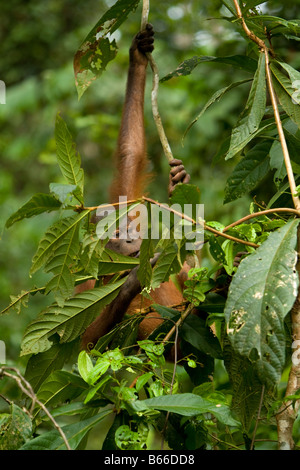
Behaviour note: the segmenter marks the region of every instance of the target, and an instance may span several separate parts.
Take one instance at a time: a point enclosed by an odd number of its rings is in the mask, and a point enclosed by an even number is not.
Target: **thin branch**
[[[188,216],[183,213],[181,213],[166,205],[158,202],[150,198],[143,196],[142,199],[163,208],[168,211],[190,222],[195,225],[202,225],[204,230],[206,230],[218,236],[249,246],[256,248],[258,248],[259,245],[228,235],[225,233],[219,231],[207,225],[202,221],[198,222],[198,223],[192,218]]]
[[[241,20],[242,26],[246,35],[262,49],[264,50],[266,46],[265,45],[264,41],[262,40],[253,33],[248,27],[242,15],[242,12],[239,5],[238,0],[233,0],[236,10],[238,18]]]
[[[229,230],[229,229],[241,224],[250,219],[258,217],[262,215],[265,215],[274,213],[278,213],[282,212],[296,214],[299,218],[300,216],[300,211],[290,208],[273,208],[275,209],[270,209],[264,210],[250,214],[225,227],[222,232]]]
[[[197,223],[194,219],[190,217],[185,214],[175,210],[167,205],[156,201],[146,196],[142,196],[142,198],[135,200],[127,201],[127,203],[132,203],[140,201],[145,201],[151,203],[168,211],[192,223],[193,225],[202,224],[204,230],[206,230],[212,233],[217,236],[220,236],[227,239],[231,240],[235,242],[256,248],[259,248],[257,244],[247,241],[228,235],[213,228],[207,225],[203,221]],[[113,205],[116,206],[124,204],[124,202],[117,203],[104,205],[100,207],[103,208],[108,207]],[[95,206],[91,207],[86,207],[85,209],[90,211],[95,210],[100,206]],[[300,212],[296,211],[294,212],[298,215],[300,215]],[[292,211],[292,209],[287,209],[287,211]]]
[[[180,317],[175,324],[163,339],[162,344],[164,344],[168,342],[174,333],[175,331],[176,333],[178,329],[180,325],[181,325],[191,312],[194,307],[193,303],[189,304],[186,310]]]
[[[37,397],[32,388],[30,384],[20,373],[17,368],[9,367],[4,367],[6,366],[0,368],[0,375],[5,376],[14,380],[17,384],[21,391],[32,400],[32,403],[30,413],[31,415],[34,408],[36,403],[37,403],[48,417],[54,426],[60,434],[66,446],[67,450],[72,450],[70,446],[63,430],[62,429],[45,406]]]
[[[151,95],[152,109],[153,116],[164,153],[169,162],[174,158],[166,135],[164,129],[158,108],[158,103],[157,99],[158,95],[159,75],[158,67],[151,54],[149,54],[149,59],[153,74],[152,89]]]

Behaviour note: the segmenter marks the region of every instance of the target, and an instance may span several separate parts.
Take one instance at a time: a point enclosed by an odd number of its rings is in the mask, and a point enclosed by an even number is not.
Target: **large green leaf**
[[[56,342],[50,349],[42,353],[36,355],[32,355],[29,359],[26,366],[25,378],[27,379],[35,391],[39,389],[40,385],[46,380],[53,371],[60,369],[62,369],[65,363],[69,358],[77,345],[72,342],[61,344]]]
[[[288,33],[296,35],[300,35],[300,20],[298,19],[287,20],[282,18],[269,15],[265,15],[259,14],[261,15],[252,15],[250,19],[251,22],[256,23],[254,22],[260,23],[264,22],[267,26],[267,31],[272,31],[272,36],[279,33],[283,33],[287,34]],[[261,3],[263,2],[258,2]]]
[[[39,389],[37,395],[38,398],[47,408],[54,407],[67,401],[71,401],[80,395],[83,391],[87,390],[87,385],[83,379],[79,376],[63,370],[59,370],[51,373],[43,383]]]
[[[140,264],[139,268],[137,272],[137,276],[141,284],[142,288],[149,287],[151,282],[152,276],[152,267],[150,261],[154,254],[153,251],[153,246],[151,238],[146,238],[142,240],[140,251]]]
[[[23,409],[16,405],[12,402],[10,408],[11,413],[1,413],[0,418],[0,427],[1,431],[0,436],[0,451],[7,450],[18,450],[31,436],[33,431],[32,426],[32,422],[30,417],[28,413]]]
[[[212,333],[211,329],[207,326],[206,321],[194,315],[190,315],[184,322],[180,330],[180,336],[198,350],[215,358],[222,358],[222,353],[221,349],[220,344],[216,336]]]
[[[47,263],[52,256],[55,250],[59,249],[60,245],[64,244],[64,240],[73,229],[89,214],[88,209],[76,215],[61,219],[57,222],[47,229],[45,235],[40,242],[36,253],[33,258],[32,266],[30,272],[32,274],[42,267],[46,263]]]
[[[171,274],[175,274],[180,271],[181,267],[178,258],[178,248],[174,242],[170,242],[166,248],[161,254],[153,270],[153,275],[152,279],[151,286],[154,289],[160,286],[161,283],[168,281]]]
[[[295,123],[300,129],[300,109],[299,102],[294,101],[294,97],[299,98],[299,93],[293,87],[290,77],[288,77],[283,73],[273,64],[271,66],[272,73],[275,78],[273,81],[274,88],[277,96],[281,105],[285,111]]]
[[[108,63],[113,60],[117,53],[117,45],[115,40],[110,38],[113,32],[117,30],[120,26],[127,18],[130,12],[135,10],[140,0],[118,0],[100,19],[84,40],[74,58],[74,65],[75,81],[79,98],[80,98],[93,81],[100,76],[105,69]]]
[[[236,413],[244,427],[247,430],[251,424],[252,420],[256,418],[259,406],[261,402],[263,384],[259,378],[254,366],[248,358],[237,353],[233,349],[227,339],[223,347],[224,363],[229,376],[231,386],[233,391],[231,407],[234,412]],[[268,395],[266,392],[263,398],[268,399]]]
[[[260,53],[258,65],[254,78],[246,106],[236,126],[232,132],[230,146],[225,159],[229,159],[233,157],[238,153],[252,140],[259,128],[262,119],[265,113],[266,101],[265,61],[265,54]]]
[[[22,355],[33,353],[35,354],[45,351],[51,347],[53,343],[52,337],[56,332],[60,337],[62,343],[71,341],[79,336],[102,310],[107,305],[116,297],[121,286],[125,282],[126,277],[114,283],[110,284],[80,293],[65,302],[64,307],[60,307],[56,304],[51,305],[47,309],[40,313],[36,319],[30,323],[25,332],[22,344]]]
[[[226,184],[225,191],[224,204],[239,198],[256,187],[261,180],[265,177],[269,169],[269,151],[273,141],[263,141],[253,147],[237,165],[233,171]]]
[[[77,152],[71,135],[66,124],[59,114],[57,114],[55,126],[55,136],[57,156],[58,162],[62,173],[68,184],[77,186],[80,190],[75,193],[80,202],[83,202],[84,171],[81,167],[81,161],[80,156]]]
[[[278,381],[284,365],[285,351],[284,318],[292,307],[297,295],[298,279],[295,269],[297,257],[295,249],[296,244],[298,220],[292,220],[272,234],[253,254],[242,261],[231,283],[225,309],[225,314],[228,335],[234,350],[240,354],[249,358],[256,363],[257,370],[262,380],[271,383]]]
[[[137,412],[149,409],[151,409],[172,412],[185,416],[194,416],[205,413],[212,413],[221,423],[231,426],[238,426],[239,424],[231,415],[230,408],[222,403],[215,403],[192,393],[181,393],[183,394],[166,395],[134,402],[131,405]]]
[[[98,275],[106,275],[113,274],[118,272],[130,270],[139,264],[139,259],[117,253],[112,250],[106,248],[101,255],[99,263],[99,268]]]
[[[40,193],[36,194],[27,202],[19,209],[10,216],[6,223],[7,228],[11,226],[15,223],[25,218],[29,218],[40,214],[45,212],[49,212],[59,210],[62,204],[53,196],[48,194]]]
[[[45,269],[46,272],[52,272],[54,275],[47,284],[45,288],[46,295],[51,291],[54,293],[55,299],[60,306],[63,306],[65,299],[71,297],[74,289],[75,281],[75,277],[69,268],[74,261],[79,251],[79,224],[75,224],[67,233],[46,264]]]
[[[88,432],[92,429],[100,422],[112,413],[112,410],[105,410],[96,415],[81,421],[67,425],[62,428],[70,446],[74,450],[78,447],[81,441]],[[42,434],[26,443],[20,450],[66,450],[65,444],[61,436],[57,430],[53,430]]]

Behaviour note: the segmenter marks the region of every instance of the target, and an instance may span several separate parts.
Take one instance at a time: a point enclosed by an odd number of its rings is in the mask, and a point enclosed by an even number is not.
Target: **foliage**
[[[228,64],[247,73],[247,78],[240,79],[215,91],[185,130],[186,142],[205,114],[218,101],[251,81],[250,90],[242,111],[214,157],[217,164],[223,157],[228,165],[235,164],[225,186],[225,204],[240,200],[243,195],[259,191],[248,213],[243,213],[239,220],[227,226],[221,221],[194,221],[184,213],[184,204],[196,205],[199,201],[199,191],[194,185],[178,186],[171,199],[172,204],[181,207],[185,237],[177,239],[176,212],[171,210],[173,224],[166,233],[160,225],[160,238],[143,239],[139,260],[113,253],[106,246],[114,226],[114,219],[98,229],[91,216],[97,207],[88,205],[86,175],[71,133],[61,114],[57,113],[54,133],[57,161],[62,177],[50,185],[50,193],[37,193],[7,218],[6,227],[12,230],[22,221],[53,212],[56,216],[39,241],[29,274],[43,270],[49,277],[16,297],[2,313],[9,313],[13,308],[23,312],[38,292],[44,296],[46,305],[27,327],[21,344],[22,356],[29,356],[25,375],[38,399],[29,415],[12,402],[9,412],[0,414],[0,449],[65,450],[66,443],[58,429],[52,429],[49,416],[42,413],[41,403],[63,422],[61,428],[70,447],[75,450],[84,447],[88,433],[111,417],[102,449],[138,450],[150,448],[153,434],[159,432],[169,448],[179,450],[239,448],[253,448],[257,433],[264,439],[272,434],[277,411],[288,399],[282,396],[279,384],[290,365],[291,329],[291,311],[298,294],[297,245],[299,212],[291,207],[296,194],[291,194],[273,107],[267,101],[268,69],[272,75],[275,91],[280,103],[280,118],[296,179],[299,165],[300,135],[298,71],[282,59],[278,61],[273,49],[281,41],[299,42],[300,27],[297,19],[286,20],[271,14],[261,14],[258,1],[243,3],[243,15],[248,26],[256,37],[271,42],[270,69],[266,57],[245,33],[237,20],[234,2],[224,0],[219,13],[230,26],[244,35],[241,50],[230,56],[196,56],[183,62],[161,81],[166,84],[178,83],[196,73],[203,64]],[[139,266],[138,277],[145,295],[179,273],[185,260],[194,265],[185,284],[186,302],[180,306],[152,306],[164,320],[146,341],[137,340],[137,327],[147,312],[144,308],[135,316],[128,317],[100,340],[91,352],[79,351],[80,336],[104,307],[113,301],[133,269]],[[98,72],[114,57],[115,40],[108,45],[107,35],[115,31],[136,7],[138,2],[120,0],[104,14],[79,48],[80,64],[74,71],[86,75],[87,81],[79,83],[80,96],[90,83],[95,57],[81,61],[83,52],[103,55]],[[186,248],[186,241],[204,228],[204,247],[210,253],[210,266],[199,267],[194,251]],[[273,190],[266,203],[258,201],[260,182],[273,180]],[[74,295],[74,288],[87,280],[96,280],[96,288]],[[118,222],[134,205],[115,212]],[[289,399],[294,405],[299,397],[296,391]],[[154,253],[160,254],[157,263],[150,263]],[[256,422],[263,418],[266,423],[256,429]],[[108,274],[112,276],[108,283],[103,283],[103,277]],[[226,387],[221,381],[226,368]],[[299,444],[299,436],[295,431],[294,440]],[[178,358],[178,338],[182,357]]]

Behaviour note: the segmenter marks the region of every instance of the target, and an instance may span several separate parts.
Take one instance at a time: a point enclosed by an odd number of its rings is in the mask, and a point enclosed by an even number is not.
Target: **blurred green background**
[[[38,273],[31,279],[28,274],[32,257],[45,230],[58,215],[49,214],[22,221],[8,230],[4,228],[6,219],[36,192],[48,192],[50,182],[63,182],[55,157],[54,126],[56,113],[60,111],[75,139],[85,173],[86,193],[86,204],[93,205],[107,202],[109,185],[113,172],[112,158],[117,138],[125,87],[128,52],[132,37],[139,29],[141,8],[131,14],[116,35],[120,52],[100,79],[93,84],[78,102],[73,73],[73,57],[84,38],[101,16],[115,2],[108,0],[30,0],[26,2],[12,0],[0,4],[0,79],[6,83],[6,105],[0,104],[0,151],[1,157],[0,190],[1,211],[0,224],[2,238],[0,242],[0,310],[10,303],[10,295],[15,295],[36,285],[43,285],[44,273]],[[174,156],[181,158],[192,177],[191,182],[199,186],[206,220],[218,220],[226,224],[246,214],[251,200],[250,196],[228,205],[223,205],[224,185],[237,161],[224,162],[222,157],[213,165],[213,158],[243,109],[249,90],[249,84],[234,89],[208,111],[190,131],[182,144],[182,138],[186,128],[214,92],[236,80],[247,78],[247,73],[220,64],[206,63],[198,66],[190,76],[170,80],[159,86],[159,109]],[[226,21],[227,11],[218,0],[178,1],[151,2],[150,20],[156,32],[154,56],[162,77],[175,69],[182,61],[195,55],[225,56],[245,53],[246,43],[233,25]],[[168,166],[163,154],[152,117],[150,101],[151,73],[150,70],[145,102],[145,121],[151,170],[155,176],[149,188],[149,195],[163,202],[167,200]],[[0,339],[6,341],[7,361],[18,361],[19,347],[24,328],[43,306],[41,296],[36,295],[22,315],[12,314],[0,318]],[[263,11],[288,19],[299,18],[300,5],[298,1],[268,1]],[[299,42],[281,40],[273,45],[285,60],[296,68],[300,67]],[[260,200],[267,200],[273,191],[272,184],[264,182],[257,192]]]

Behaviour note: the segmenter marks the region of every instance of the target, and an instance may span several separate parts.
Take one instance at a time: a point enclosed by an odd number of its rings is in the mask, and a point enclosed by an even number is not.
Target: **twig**
[[[166,205],[158,202],[150,198],[143,196],[142,199],[163,208],[164,209],[190,222],[195,225],[202,225],[204,230],[206,230],[218,236],[249,246],[256,248],[258,248],[259,245],[256,244],[251,242],[247,241],[228,235],[225,233],[219,231],[207,225],[202,221],[198,222],[198,223],[192,218],[188,216],[173,209],[173,208]]]
[[[146,196],[142,196],[142,198],[136,200],[128,201],[126,203],[131,203],[140,201],[144,201],[149,202],[170,212],[190,222],[194,225],[198,225],[202,224],[204,230],[206,230],[218,236],[231,240],[235,242],[256,248],[259,248],[257,244],[247,241],[228,235],[213,228],[207,225],[203,221],[197,223],[194,219],[190,217],[185,214],[175,210],[167,205],[156,201]],[[107,204],[108,207],[112,205],[116,206],[124,204],[124,202],[120,202],[112,204]],[[91,207],[84,208],[91,211],[96,209],[100,206],[95,206]],[[295,210],[296,215],[300,215],[300,212]],[[291,209],[286,209],[290,212],[294,210]],[[104,205],[100,207],[105,208],[107,206]]]
[[[241,224],[246,221],[250,219],[258,217],[262,215],[264,215],[283,212],[290,213],[294,214],[300,217],[300,213],[298,210],[290,208],[273,208],[275,209],[270,209],[264,210],[250,214],[227,226],[223,229],[223,232],[229,230],[229,229]]]
[[[193,303],[189,304],[186,310],[180,317],[175,324],[163,339],[162,344],[164,344],[168,342],[174,333],[175,331],[176,333],[179,327],[188,316],[191,312],[194,307]]]
[[[9,367],[4,367],[6,366],[0,368],[0,375],[5,376],[14,380],[15,380],[18,386],[22,392],[32,400],[32,403],[30,413],[31,415],[36,403],[39,405],[48,417],[54,426],[60,434],[66,446],[67,450],[72,450],[70,446],[63,430],[62,429],[42,402],[38,399],[33,390],[30,384],[20,373],[17,368]]]

